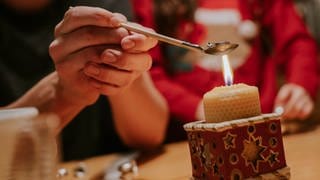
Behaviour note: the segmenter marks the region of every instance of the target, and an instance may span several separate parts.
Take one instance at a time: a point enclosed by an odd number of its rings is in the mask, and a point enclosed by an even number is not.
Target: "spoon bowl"
[[[232,51],[238,47],[238,44],[231,43],[227,41],[223,41],[225,42],[211,42],[207,43],[207,47],[202,49],[204,50],[203,51],[208,54],[213,54],[217,55],[222,54],[220,55],[226,54]]]

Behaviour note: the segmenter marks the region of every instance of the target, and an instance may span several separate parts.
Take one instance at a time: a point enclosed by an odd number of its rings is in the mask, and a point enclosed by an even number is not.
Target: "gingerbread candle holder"
[[[286,164],[282,138],[280,120],[279,114],[273,113],[271,114],[264,114],[252,117],[216,123],[208,123],[204,121],[199,121],[185,124],[184,128],[187,132],[189,144],[192,166],[192,174],[194,179],[230,179],[234,180],[243,179],[290,179],[290,171]]]

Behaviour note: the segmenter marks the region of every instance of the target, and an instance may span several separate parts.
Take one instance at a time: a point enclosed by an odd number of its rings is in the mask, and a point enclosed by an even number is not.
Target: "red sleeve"
[[[183,121],[183,123],[185,123],[190,122],[195,120],[196,109],[202,98],[202,97],[199,96],[189,91],[184,87],[173,81],[167,75],[162,67],[158,66],[154,66],[151,70],[151,75],[155,85],[162,94],[166,99],[167,101],[172,115],[177,117]]]
[[[291,0],[273,0],[273,4],[270,8],[266,13],[265,23],[266,27],[269,27],[273,38],[273,42],[275,47],[275,54],[279,56],[278,62],[285,66],[287,80],[288,82],[297,84],[302,86],[309,92],[311,96],[315,97],[317,89],[318,77],[317,68],[318,70],[317,59],[317,49],[316,44],[314,40],[311,36],[306,27],[304,23],[297,13]]]

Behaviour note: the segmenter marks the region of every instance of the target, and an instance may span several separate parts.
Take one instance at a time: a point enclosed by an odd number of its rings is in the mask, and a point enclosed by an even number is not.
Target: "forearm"
[[[59,127],[59,131],[78,114],[85,106],[69,101],[63,93],[62,89],[59,85],[59,77],[55,71],[47,76],[38,83],[24,95],[16,101],[9,105],[8,108],[13,108],[31,106],[35,107],[42,113],[53,113],[58,115],[60,120]]]
[[[121,94],[109,97],[112,109],[115,122],[116,128],[119,134],[127,145],[134,147],[143,147],[147,148],[154,147],[158,145],[163,141],[165,134],[168,121],[168,110],[167,105],[164,99],[160,94],[155,88],[152,83],[151,79],[147,73],[145,73],[139,78],[127,89]]]

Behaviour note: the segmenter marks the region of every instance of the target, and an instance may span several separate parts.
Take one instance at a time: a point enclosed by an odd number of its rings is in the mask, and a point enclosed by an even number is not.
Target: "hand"
[[[283,107],[283,119],[300,119],[302,120],[307,118],[311,113],[314,107],[314,102],[304,88],[300,86],[295,84],[289,83],[290,84],[286,84],[281,87],[275,100],[275,108],[279,107]]]
[[[131,84],[134,80],[151,67],[151,57],[146,53],[149,49],[156,45],[157,41],[140,34],[132,34],[125,29],[119,27],[121,21],[125,23],[126,19],[122,14],[112,13],[101,8],[85,7],[73,7],[67,11],[62,21],[56,26],[55,33],[55,39],[51,44],[49,50],[59,76],[59,83],[65,95],[73,101],[82,101],[87,104],[91,104],[95,102],[100,94],[108,95],[112,95],[120,92]]]

